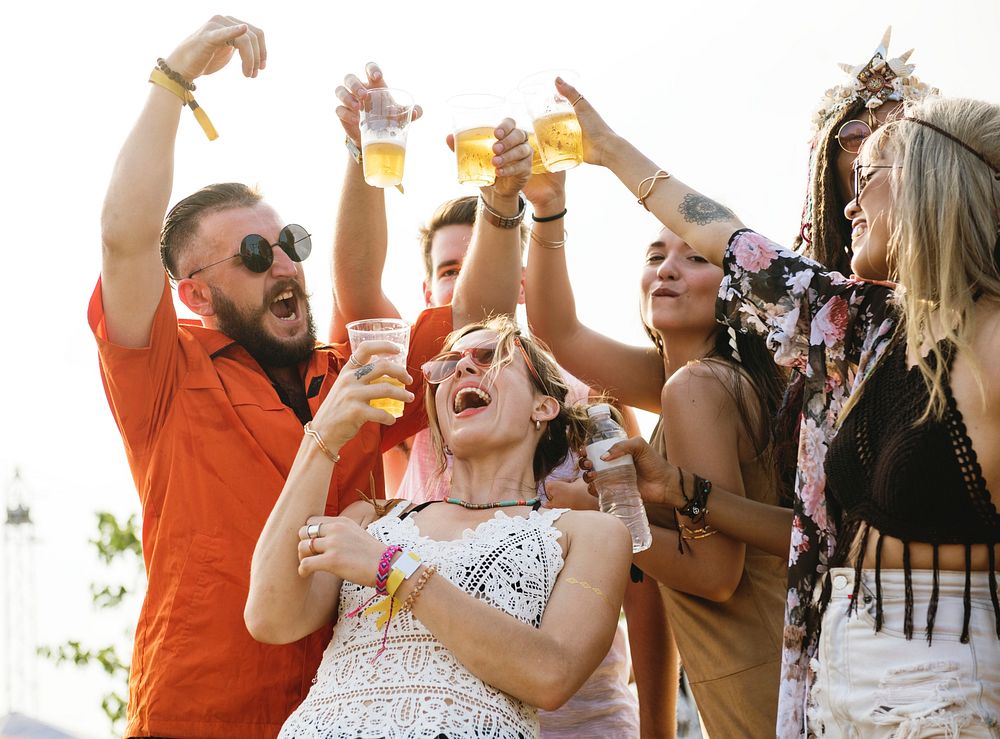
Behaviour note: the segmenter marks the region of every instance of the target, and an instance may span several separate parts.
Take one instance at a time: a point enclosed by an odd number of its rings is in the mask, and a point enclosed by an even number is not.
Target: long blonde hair
[[[975,332],[973,303],[982,296],[1000,299],[1000,270],[998,248],[998,225],[1000,221],[1000,151],[1000,106],[971,99],[931,98],[906,108],[906,117],[876,130],[862,152],[868,162],[882,150],[894,155],[897,168],[891,171],[892,204],[891,229],[887,254],[891,273],[903,287],[898,291],[908,356],[915,361],[931,396],[923,417],[941,418],[948,404],[943,379],[948,366],[941,340],[969,358],[985,403],[982,368],[975,360],[971,344]],[[963,143],[965,147],[931,127],[939,128]]]

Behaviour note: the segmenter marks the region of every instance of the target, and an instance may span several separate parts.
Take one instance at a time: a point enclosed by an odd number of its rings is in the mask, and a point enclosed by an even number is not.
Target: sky
[[[172,202],[213,181],[256,183],[286,221],[303,224],[313,235],[314,250],[305,268],[320,333],[325,333],[330,311],[329,251],[340,184],[347,159],[333,91],[347,72],[362,74],[366,61],[378,61],[389,84],[409,91],[426,110],[409,135],[404,194],[387,190],[390,245],[384,288],[406,317],[423,307],[417,229],[439,202],[471,191],[456,184],[453,156],[443,142],[450,126],[446,98],[465,91],[507,95],[523,76],[543,69],[573,69],[584,93],[614,129],[690,185],[729,205],[748,225],[785,244],[796,235],[804,193],[810,117],[825,89],[845,79],[836,62],[859,64],[870,58],[886,26],[893,24],[892,56],[912,47],[918,76],[949,94],[1000,101],[1000,77],[993,54],[1000,31],[1000,1],[990,0],[847,2],[628,2],[386,2],[364,15],[359,4],[239,1],[217,9],[265,29],[269,64],[257,79],[246,80],[235,64],[198,82],[197,97],[221,135],[209,143],[187,110],[182,112]],[[20,469],[33,521],[34,630],[41,645],[77,638],[88,644],[125,643],[138,603],[104,614],[91,608],[89,583],[132,578],[127,568],[109,573],[87,541],[95,536],[98,509],[125,517],[138,511],[138,500],[102,389],[85,309],[100,269],[100,209],[115,158],[145,99],[150,68],[211,16],[209,4],[191,0],[78,3],[6,2],[0,10],[0,63],[6,91],[0,142],[0,207],[11,257],[4,289],[11,307],[0,366],[0,496],[9,495],[15,470]],[[646,343],[638,317],[638,278],[644,247],[658,230],[655,222],[609,172],[584,165],[568,173],[567,254],[581,319],[596,329],[637,345]],[[97,672],[38,663],[34,698],[13,707],[89,738],[110,736],[99,702],[108,681]],[[0,630],[0,715],[4,714],[9,645]]]

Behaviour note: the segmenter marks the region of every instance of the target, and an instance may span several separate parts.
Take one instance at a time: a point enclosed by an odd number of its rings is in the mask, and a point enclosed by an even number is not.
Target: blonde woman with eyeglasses
[[[745,330],[765,333],[779,363],[798,368],[807,378],[790,556],[793,565],[805,552],[813,570],[799,569],[789,593],[778,736],[992,736],[1000,715],[1000,609],[996,575],[1000,520],[991,491],[1000,481],[1000,347],[1000,106],[980,101],[928,98],[873,133],[862,146],[855,168],[853,197],[844,212],[852,227],[852,268],[859,279],[847,279],[746,229],[729,209],[689,188],[675,176],[662,178],[644,201],[657,217],[726,273],[719,293],[740,316]],[[631,190],[658,167],[608,127],[575,89],[565,87],[584,129],[586,161],[606,166]],[[639,465],[645,496],[654,498],[677,486],[678,474],[633,442],[621,445],[656,465]],[[725,491],[714,491],[713,505],[726,505]],[[805,520],[818,540],[803,540]],[[857,375],[841,371],[847,363],[857,365]]]

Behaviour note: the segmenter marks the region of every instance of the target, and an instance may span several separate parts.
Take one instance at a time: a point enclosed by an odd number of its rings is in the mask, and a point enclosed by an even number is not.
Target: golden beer
[[[491,161],[495,155],[493,147],[497,140],[494,134],[494,127],[482,126],[459,131],[455,137],[455,149],[456,153],[459,184],[472,184],[482,187],[492,185],[495,181],[496,173]]]
[[[531,174],[542,174],[547,172],[547,171],[541,157],[540,148],[538,144],[537,138],[534,132],[530,131],[528,134],[528,142],[533,151]]]
[[[541,158],[546,169],[551,172],[566,170],[576,166],[583,161],[582,131],[574,112],[558,112],[535,119],[533,125],[539,146]]]
[[[381,409],[386,411],[395,418],[399,418],[403,415],[404,407],[404,402],[399,400],[387,398],[370,400],[370,406],[377,409]],[[401,388],[405,387],[403,383],[389,376],[384,375],[381,377],[373,380],[368,384],[379,383],[387,383]]]
[[[367,184],[371,186],[382,188],[392,187],[401,184],[404,170],[405,146],[393,141],[377,139],[364,144],[362,158],[364,177]]]

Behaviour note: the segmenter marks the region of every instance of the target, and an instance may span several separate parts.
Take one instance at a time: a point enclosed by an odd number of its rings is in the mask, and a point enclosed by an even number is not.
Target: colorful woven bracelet
[[[395,545],[388,545],[384,551],[380,559],[376,577],[376,591],[378,595],[384,596],[388,595],[387,582],[391,569],[392,560],[395,554],[402,551],[402,547]]]

